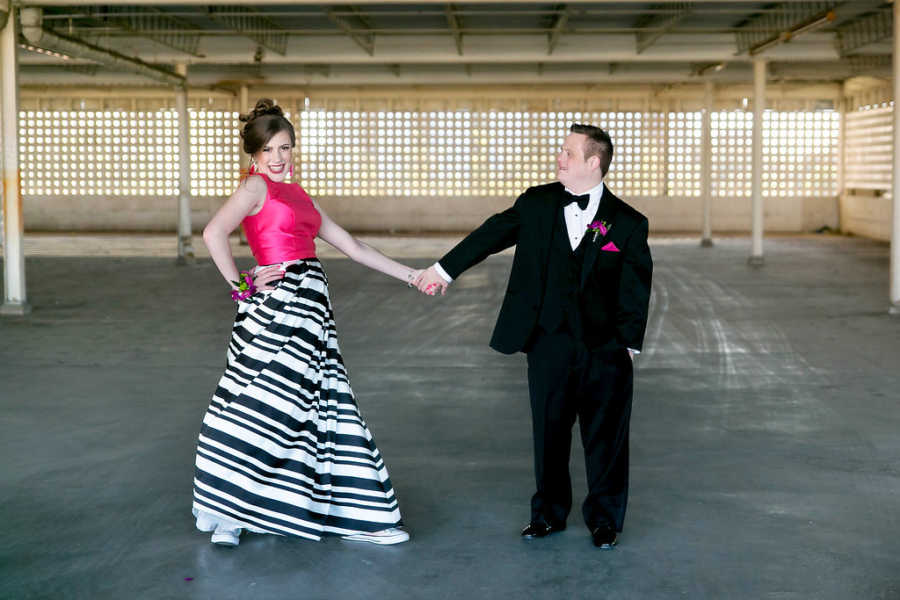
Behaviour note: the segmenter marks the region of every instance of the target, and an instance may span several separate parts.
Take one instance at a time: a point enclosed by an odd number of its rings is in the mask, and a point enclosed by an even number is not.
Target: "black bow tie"
[[[590,194],[586,194],[577,196],[570,194],[568,198],[564,200],[563,206],[567,206],[573,202],[577,202],[581,210],[586,210],[590,200]]]

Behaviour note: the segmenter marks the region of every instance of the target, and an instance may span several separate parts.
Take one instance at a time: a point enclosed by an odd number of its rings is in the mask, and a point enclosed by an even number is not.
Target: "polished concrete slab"
[[[697,240],[654,240],[654,295],[645,351],[638,359],[632,434],[631,498],[620,546],[610,553],[594,549],[576,511],[566,531],[544,540],[520,540],[532,487],[530,425],[523,356],[501,356],[486,347],[512,259],[495,256],[462,277],[444,298],[427,298],[347,260],[325,258],[344,354],[359,402],[388,465],[413,540],[396,547],[247,535],[233,551],[214,547],[191,526],[190,503],[193,451],[201,417],[222,367],[233,309],[214,268],[206,261],[180,268],[160,256],[31,256],[27,261],[30,316],[0,319],[0,511],[4,523],[0,547],[0,598],[500,598],[650,598],[775,599],[900,598],[900,319],[887,316],[887,245],[839,236],[769,239],[764,268],[747,266],[748,239],[722,239],[711,249],[700,248]],[[423,267],[448,241],[400,243]],[[572,459],[576,499],[585,493],[578,445]]]

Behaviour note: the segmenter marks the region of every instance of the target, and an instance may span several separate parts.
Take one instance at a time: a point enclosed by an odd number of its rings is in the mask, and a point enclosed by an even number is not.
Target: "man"
[[[564,529],[573,502],[568,467],[572,429],[577,417],[585,453],[589,492],[583,504],[583,516],[597,547],[611,549],[623,527],[628,487],[628,441],[633,383],[632,360],[640,350],[646,326],[651,284],[652,261],[647,242],[648,220],[609,191],[603,183],[614,153],[608,133],[594,126],[573,124],[557,158],[557,182],[527,189],[510,209],[492,216],[417,279],[419,290],[445,293],[448,283],[488,256],[516,244],[516,249],[507,289],[490,345],[497,351],[509,354],[521,351],[527,354],[529,389],[532,410],[536,491],[531,501],[531,520],[521,533],[525,538],[540,538]]]

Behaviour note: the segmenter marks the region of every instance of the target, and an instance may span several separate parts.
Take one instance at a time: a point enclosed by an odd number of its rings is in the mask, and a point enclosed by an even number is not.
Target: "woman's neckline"
[[[293,182],[281,181],[275,181],[269,177],[269,176],[264,173],[258,171],[254,173],[252,174],[254,174],[262,176],[269,182],[275,184],[285,184],[289,185]]]

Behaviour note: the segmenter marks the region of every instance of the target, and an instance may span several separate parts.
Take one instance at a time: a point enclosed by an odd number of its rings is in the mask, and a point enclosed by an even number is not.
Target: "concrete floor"
[[[639,356],[632,428],[631,502],[619,548],[609,553],[594,549],[576,513],[565,532],[544,540],[522,541],[517,532],[527,519],[532,483],[530,425],[523,356],[501,356],[486,347],[511,261],[509,256],[494,257],[465,275],[444,298],[428,298],[346,260],[326,259],[342,345],[355,391],[389,468],[412,541],[397,547],[245,535],[238,549],[215,548],[193,527],[190,510],[193,451],[202,416],[222,367],[233,308],[210,262],[180,268],[161,257],[31,257],[27,260],[31,316],[0,320],[0,515],[0,598],[229,598],[380,599],[535,598],[900,599],[900,319],[887,316],[887,245],[839,236],[769,239],[764,269],[746,267],[749,240],[727,238],[708,251],[692,240],[656,240],[652,315],[643,356]],[[584,495],[582,460],[576,446],[572,460],[576,499]],[[414,243],[423,256],[450,244],[442,239]]]

